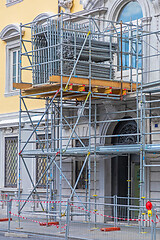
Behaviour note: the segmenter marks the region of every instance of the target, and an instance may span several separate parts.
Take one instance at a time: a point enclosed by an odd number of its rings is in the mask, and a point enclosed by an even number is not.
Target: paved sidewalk
[[[132,226],[121,226],[121,230],[120,231],[108,232],[104,232],[100,231],[100,227],[95,228],[93,225],[89,225],[88,223],[72,223],[71,225],[70,223],[69,239],[81,239],[106,240],[104,239],[115,240],[151,240],[151,235],[150,231],[145,231],[148,233],[144,233],[140,234],[139,231],[138,227]],[[37,223],[28,222],[25,220],[21,220],[21,229],[18,229],[18,222],[15,218],[11,223],[11,231],[17,231],[20,233],[25,232],[29,234],[29,235],[33,233],[38,234],[43,234],[44,236],[42,239],[44,240],[45,234],[52,237],[52,239],[54,239],[53,237],[58,237],[58,239],[64,239],[65,237],[65,229],[61,229],[54,226],[53,225],[48,227],[44,226],[41,226]],[[1,223],[6,227],[7,229],[7,225],[6,223]],[[64,222],[63,221],[62,225],[66,223]],[[30,238],[33,239],[35,238]]]
[[[28,238],[16,237],[7,237],[6,238],[5,233],[0,233],[0,240],[28,240],[26,239],[31,240],[63,240],[65,239],[58,237],[54,237],[53,239],[53,236],[48,236],[34,235],[30,235],[29,233]],[[17,234],[18,236],[18,233]]]
[[[127,226],[127,223],[122,223],[120,227],[121,229],[120,231],[108,232],[104,232],[100,231],[101,226],[102,227],[108,227],[103,224],[95,226],[93,224],[89,224],[88,222],[75,223],[71,222],[69,226],[69,239],[73,239],[71,240],[77,239],[84,240],[82,239],[103,240],[107,240],[105,239],[112,240],[151,240],[151,237],[150,228],[144,230],[145,233],[139,233],[138,223],[132,223],[132,226]],[[40,226],[39,223],[28,221],[30,220],[22,219],[20,221],[20,227],[22,228],[19,228],[19,222],[17,218],[13,216],[13,221],[11,221],[11,225],[10,227],[11,231],[15,231],[21,233],[25,232],[29,234],[29,239],[45,240],[50,239],[54,240],[55,239],[64,239],[65,237],[65,221],[62,222],[61,228],[58,226]],[[7,231],[8,227],[8,222],[0,222],[0,229],[4,231]],[[36,238],[36,236],[32,236],[33,232],[35,234],[42,234],[42,237]],[[160,229],[157,229],[157,239],[160,239]],[[45,220],[39,219],[36,220],[45,222]],[[11,237],[9,238],[4,238],[6,239],[15,239]],[[16,239],[14,240],[22,239],[24,238],[15,238]],[[113,227],[113,222],[111,226]],[[3,240],[3,238],[0,238],[0,240],[2,239]]]

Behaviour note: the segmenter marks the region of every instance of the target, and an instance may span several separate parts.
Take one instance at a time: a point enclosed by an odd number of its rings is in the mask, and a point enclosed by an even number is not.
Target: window
[[[127,22],[133,21],[139,19],[143,17],[143,15],[141,7],[138,2],[137,2],[134,1],[130,2],[123,7],[118,17],[118,21]]]
[[[138,50],[137,48],[136,42],[133,41],[132,44],[132,48],[130,51],[129,46],[129,36],[127,31],[125,32],[124,30],[123,34],[122,39],[123,37],[122,44],[122,62],[123,70],[127,70],[129,66],[129,51],[132,52],[132,60],[131,58],[133,68],[136,68],[136,55],[137,51],[138,51],[139,56],[141,52],[141,43],[139,43],[138,48]],[[123,7],[118,17],[118,22],[122,21],[123,23],[132,21],[132,23],[136,25],[136,21],[134,21],[143,17],[143,15],[141,7],[138,2],[132,1],[131,1]],[[140,55],[138,63],[138,67],[141,67],[141,61]],[[119,56],[119,66],[121,66],[121,56]],[[119,42],[119,49],[121,49],[121,42]],[[137,33],[133,31],[132,32],[133,35]],[[134,12],[133,10],[134,8]]]
[[[17,41],[13,42],[11,42],[7,44],[6,49],[6,84],[5,95],[10,95],[8,96],[15,95],[17,92],[18,91],[13,88],[13,83],[18,83],[19,81],[19,69],[20,51],[19,42]]]
[[[5,187],[17,187],[17,172],[18,154],[18,137],[6,137],[5,140]]]
[[[6,3],[7,8],[8,7],[20,2],[24,1],[22,0],[7,0]]]
[[[10,66],[11,70],[10,68],[11,78],[11,83],[18,83],[19,77],[19,60],[20,52],[19,48],[17,49],[12,49],[10,55]]]
[[[38,182],[38,181],[41,177],[47,166],[47,158],[44,156],[40,156],[36,158],[36,182]],[[45,149],[46,147],[45,139],[45,135],[39,135],[38,138],[40,142],[37,142],[36,149],[41,149],[41,148]],[[43,177],[38,185],[39,188],[45,188],[47,183],[47,174],[45,174],[44,177]],[[49,148],[51,145],[51,140],[49,143]],[[48,135],[49,139],[51,138],[50,134],[49,136]]]
[[[87,188],[86,184],[87,184],[88,171],[87,170],[87,162],[86,164],[81,175],[77,185],[76,188],[79,189],[83,189]],[[79,174],[83,165],[84,161],[78,160],[80,161],[76,161],[75,164],[75,170],[76,168],[75,175],[75,179],[77,180]]]
[[[20,51],[20,28],[19,24],[11,24],[9,25],[8,25],[1,31],[0,36],[1,40],[6,42],[6,73],[5,90],[5,94],[6,98],[8,96],[16,95],[20,92],[19,91],[14,89],[13,87],[13,83],[15,83],[19,82],[19,73]],[[23,34],[25,33],[23,32],[22,32]]]
[[[83,189],[87,188],[87,182],[88,174],[88,170],[87,163],[86,163],[82,173],[79,180],[76,188],[79,189]],[[84,163],[84,160],[76,160],[75,163],[75,183],[78,177],[82,167]],[[89,139],[81,139],[81,140],[84,144],[87,147],[89,144]],[[76,140],[75,145],[76,147],[80,147],[82,146],[80,142],[78,141],[80,140]]]

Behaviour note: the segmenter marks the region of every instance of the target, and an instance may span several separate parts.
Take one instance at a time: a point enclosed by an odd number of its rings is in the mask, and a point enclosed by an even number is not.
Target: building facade
[[[19,69],[20,61],[20,23],[35,22],[43,25],[47,18],[58,13],[62,10],[68,13],[73,13],[76,20],[80,16],[104,19],[113,23],[122,21],[128,23],[142,25],[144,37],[143,46],[141,42],[135,47],[133,42],[132,56],[130,59],[130,53],[131,49],[128,41],[122,41],[123,54],[113,57],[119,59],[119,65],[123,71],[123,81],[132,78],[133,82],[136,80],[136,76],[139,75],[139,81],[142,81],[142,74],[140,69],[143,68],[143,85],[159,79],[159,50],[160,48],[158,31],[160,27],[160,0],[140,0],[135,1],[125,0],[99,0],[95,1],[85,0],[65,0],[54,2],[50,0],[45,1],[7,0],[3,0],[0,4],[0,50],[1,56],[0,60],[1,64],[0,117],[0,140],[1,138],[0,151],[1,156],[0,165],[0,191],[14,194],[18,194],[19,168],[18,155],[19,133],[19,97],[20,91],[13,86],[13,83],[19,83],[20,73]],[[141,196],[152,198],[160,198],[159,176],[160,172],[158,149],[156,154],[152,151],[150,154],[146,155],[141,156],[140,152],[128,151],[125,148],[123,153],[118,148],[123,148],[123,146],[133,145],[142,142],[139,130],[141,123],[139,119],[140,115],[140,109],[137,118],[137,112],[136,108],[138,95],[132,92],[127,94],[126,99],[123,103],[119,101],[100,99],[92,113],[97,117],[96,134],[93,128],[89,129],[88,120],[84,118],[80,125],[77,128],[77,134],[86,147],[89,145],[89,131],[91,135],[98,134],[97,141],[98,146],[117,146],[117,150],[112,154],[112,152],[96,156],[96,169],[95,166],[95,155],[91,156],[90,175],[90,185],[91,195],[95,194],[99,196],[110,196],[117,195],[121,197],[140,197],[140,188],[142,184],[144,189]],[[144,137],[146,143],[159,144],[159,133],[151,135],[159,131],[158,104],[154,103],[146,111],[146,116],[152,121],[147,120],[146,131],[149,134]],[[70,184],[74,186],[84,162],[80,156],[76,157],[71,154],[63,162],[62,168],[63,172]],[[46,167],[46,160],[41,156],[27,160],[27,166],[34,184],[36,184],[41,176]],[[21,194],[25,195],[30,193],[33,187],[23,163],[19,166],[21,171],[20,188]],[[85,196],[86,192],[86,186],[88,170],[85,165],[76,188],[76,194]],[[39,100],[28,102],[28,108],[32,110],[41,111],[46,107]],[[46,186],[47,178],[45,175],[37,185],[37,191],[42,194],[46,193]],[[80,102],[78,110],[71,110],[64,106],[65,117],[76,116],[81,109]],[[63,178],[61,183],[63,196],[71,193],[73,189],[71,189]],[[56,194],[60,194],[59,181],[59,171],[55,169],[55,176],[54,189]],[[28,150],[40,149],[41,147],[35,136],[33,136],[33,142],[29,143]],[[41,140],[45,149],[45,135],[46,133],[44,121],[41,125],[41,130],[38,136]],[[32,124],[28,122],[22,112],[21,124],[21,128],[32,129]],[[32,83],[32,73],[24,72],[23,79],[28,83]],[[136,51],[140,56],[143,50],[143,66],[140,58],[139,61],[139,73],[136,72],[137,61]],[[26,132],[21,135],[21,144],[23,146],[29,137],[30,132]],[[30,38],[30,33],[25,27],[21,33],[24,39]],[[114,77],[120,81],[122,80],[121,72],[117,66]],[[64,126],[63,131],[64,136],[70,136],[70,129]],[[80,148],[79,141],[72,139],[72,147]],[[35,115],[32,118],[34,125],[39,118]],[[106,28],[102,21],[99,26],[102,30]],[[130,38],[124,31],[124,38]],[[155,35],[147,34],[151,32],[158,32]],[[47,138],[53,137],[49,131]],[[142,168],[144,168],[143,177],[141,177]],[[154,108],[151,113],[148,113],[151,108]],[[88,115],[87,108],[84,115]],[[147,167],[146,164],[155,166]],[[119,26],[116,32],[120,32]],[[145,156],[145,164],[142,159]],[[122,153],[117,155],[116,151]],[[151,58],[152,54],[156,58]]]

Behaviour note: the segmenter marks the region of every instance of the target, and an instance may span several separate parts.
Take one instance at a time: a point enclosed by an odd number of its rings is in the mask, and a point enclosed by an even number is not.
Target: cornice
[[[42,22],[42,23],[46,21],[47,19],[48,18],[55,15],[53,14],[55,13],[49,12],[45,12],[43,13],[42,13],[36,16],[33,20],[33,22],[39,23]]]

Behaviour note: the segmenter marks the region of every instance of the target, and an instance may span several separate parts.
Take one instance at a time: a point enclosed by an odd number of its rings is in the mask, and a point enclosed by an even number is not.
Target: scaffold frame
[[[37,21],[26,24],[21,24],[20,45],[20,65],[19,82],[14,85],[20,92],[19,131],[19,164],[18,183],[19,187],[18,198],[21,199],[21,163],[23,163],[27,172],[33,188],[28,196],[27,201],[34,193],[40,199],[36,188],[46,174],[46,200],[56,200],[55,169],[59,172],[59,184],[58,193],[60,204],[57,217],[62,218],[66,210],[60,205],[63,200],[62,179],[65,180],[70,189],[69,200],[75,197],[83,205],[81,198],[75,191],[83,171],[87,165],[85,192],[85,202],[91,202],[91,192],[93,192],[93,196],[97,196],[97,156],[106,155],[114,156],[128,154],[128,169],[130,165],[130,154],[135,153],[140,156],[140,206],[145,200],[145,181],[145,167],[160,166],[160,164],[146,164],[146,156],[153,154],[160,155],[160,144],[152,141],[153,135],[160,133],[147,128],[148,122],[160,116],[152,116],[151,112],[160,108],[152,105],[158,103],[159,81],[154,75],[160,68],[155,69],[152,65],[148,68],[148,62],[154,57],[159,58],[159,51],[153,46],[147,43],[148,36],[152,35],[157,36],[160,32],[149,33],[144,25],[130,23],[118,23],[98,18],[80,16],[62,13],[46,18],[42,23]],[[84,158],[82,167],[73,186],[63,172],[63,163],[67,157],[78,157]],[[109,124],[115,126],[120,122],[130,122],[131,120],[136,122],[136,132],[116,134],[102,132],[98,133],[97,129],[100,123],[106,128]],[[26,159],[35,158],[40,156],[46,160],[46,168],[36,183],[32,178],[26,163]],[[103,39],[106,43],[108,56],[104,58],[103,62],[98,62],[96,54],[98,40],[101,44]],[[107,121],[99,116],[98,107],[105,104],[109,105],[113,102],[120,110],[109,108]],[[110,138],[137,138],[133,144],[112,144]],[[43,111],[31,109],[26,105],[30,101],[41,101]],[[88,123],[88,132],[86,136],[80,136],[77,132],[78,126],[82,126]],[[72,60],[64,58],[64,50],[66,46],[73,52]],[[130,170],[128,171],[128,201],[131,196],[131,187]],[[91,191],[91,165],[92,160],[94,175],[94,191]],[[45,207],[41,204],[42,209],[49,213],[54,213],[52,204]],[[30,39],[25,39],[22,33],[25,28],[30,30]],[[25,82],[25,72],[29,72],[33,82]],[[69,74],[64,66],[67,61],[72,66]],[[107,77],[101,71],[100,78],[97,74],[98,68],[106,70]],[[152,76],[155,81],[146,83],[144,78],[147,74],[149,80]],[[22,125],[23,121],[31,125],[30,129],[25,129]],[[26,141],[22,142],[22,136],[25,132],[29,133]],[[44,130],[45,140],[39,140],[39,135]],[[69,36],[73,43],[64,42],[65,36]],[[25,201],[18,209],[19,215],[26,204]],[[38,143],[41,149],[32,149],[32,145]],[[65,136],[64,128],[68,128],[70,132],[69,136]],[[123,59],[127,57],[128,66],[123,65]],[[122,48],[127,40],[128,50]],[[88,139],[88,146],[84,144],[83,139]],[[150,52],[145,52],[146,45],[150,48]],[[75,146],[76,140],[80,143],[80,147]],[[81,46],[77,45],[76,41],[81,41]],[[52,35],[56,39],[53,45]],[[44,44],[36,46],[39,42]],[[123,75],[127,70],[127,76]],[[90,214],[88,214],[88,220],[90,220]],[[45,147],[41,146],[44,142]]]

